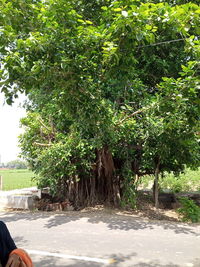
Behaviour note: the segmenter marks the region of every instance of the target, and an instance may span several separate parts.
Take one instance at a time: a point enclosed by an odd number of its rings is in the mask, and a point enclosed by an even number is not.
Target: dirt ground
[[[114,214],[129,216],[146,219],[153,220],[167,221],[176,222],[181,222],[181,218],[180,217],[174,210],[162,209],[157,209],[157,210],[153,207],[147,209],[139,210],[130,210],[116,209],[105,207],[101,205],[97,205],[94,207],[88,207],[80,211],[82,213],[93,213],[93,212]]]
[[[110,207],[106,207],[102,205],[97,205],[93,207],[88,207],[81,210],[82,213],[93,212],[100,212],[104,213],[104,212],[112,214],[117,214],[129,216],[139,217],[145,219],[153,220],[168,221],[177,222],[181,222],[181,216],[177,213],[175,209],[156,209],[152,200],[149,196],[141,195],[139,197],[138,195],[137,208],[135,209],[128,209],[130,208],[124,209],[125,208],[117,209]]]
[[[166,209],[162,208],[157,209],[154,207],[154,203],[152,199],[148,196],[150,195],[139,195],[138,199],[138,203],[136,211],[133,211],[138,215],[146,218],[159,220],[176,221],[181,221],[181,217],[180,216],[177,212],[176,209]]]
[[[121,215],[137,217],[145,219],[154,220],[166,221],[177,222],[181,222],[181,216],[177,213],[175,209],[165,209],[161,208],[157,209],[154,206],[154,204],[151,195],[147,194],[139,194],[138,196],[137,203],[137,207],[136,209],[126,208],[114,208],[110,206],[98,205],[93,206],[80,209],[76,210],[82,214],[87,213],[92,213],[94,212],[110,214],[117,214]],[[39,211],[50,212],[70,212],[70,211],[74,212],[74,208],[72,206],[68,206],[68,208],[64,210],[61,204],[63,203],[57,203],[49,201],[49,199],[43,199],[39,201],[39,207],[40,205]],[[1,209],[1,211],[18,211],[15,209]],[[35,211],[39,209],[37,207],[37,209]]]

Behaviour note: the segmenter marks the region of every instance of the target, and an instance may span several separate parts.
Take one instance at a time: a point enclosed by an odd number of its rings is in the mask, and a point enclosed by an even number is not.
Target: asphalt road
[[[30,251],[35,267],[70,267],[90,267],[110,266],[121,267],[170,267],[200,267],[200,225],[190,225],[178,223],[154,221],[144,220],[140,218],[110,213],[100,212],[81,213],[79,212],[56,213],[28,212],[0,212],[0,219],[6,223],[18,247],[24,248]]]

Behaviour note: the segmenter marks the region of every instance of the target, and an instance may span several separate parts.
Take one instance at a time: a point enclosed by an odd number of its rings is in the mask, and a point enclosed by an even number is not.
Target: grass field
[[[16,170],[12,169],[14,170],[0,170],[0,174],[3,178],[3,190],[11,190],[15,189],[26,188],[31,187],[36,185],[36,182],[32,180],[33,176],[34,176],[33,172],[30,171],[26,169],[20,170]]]

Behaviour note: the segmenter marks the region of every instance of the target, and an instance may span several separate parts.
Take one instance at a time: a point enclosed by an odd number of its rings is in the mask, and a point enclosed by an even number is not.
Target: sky
[[[18,136],[24,131],[19,127],[20,125],[20,118],[24,117],[26,113],[24,109],[19,105],[24,103],[25,97],[24,95],[20,95],[18,99],[16,99],[14,105],[10,106],[5,103],[4,93],[0,93],[0,147],[1,163],[6,163],[12,160],[18,159],[18,155],[20,151],[20,149],[18,146]]]

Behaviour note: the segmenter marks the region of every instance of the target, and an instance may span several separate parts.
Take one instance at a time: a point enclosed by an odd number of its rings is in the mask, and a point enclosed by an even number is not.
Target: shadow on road
[[[43,259],[38,259],[34,261],[34,266],[37,267],[42,267],[40,266],[47,267],[65,267],[63,266],[70,267],[102,267],[106,266],[115,267],[121,267],[126,261],[126,266],[129,267],[183,267],[182,265],[178,265],[171,262],[170,262],[166,264],[162,264],[158,261],[148,261],[150,262],[144,261],[140,261],[136,263],[134,263],[133,257],[137,255],[135,253],[130,254],[132,255],[124,256],[120,254],[118,256],[114,255],[110,255],[110,258],[112,258],[116,260],[116,262],[112,264],[106,265],[101,263],[89,262],[82,261],[78,260],[70,260],[67,262],[63,263],[57,258],[47,257],[43,257]],[[195,261],[192,266],[196,267],[200,267],[199,262],[199,260],[196,260],[196,264],[199,264],[195,266]],[[132,260],[129,265],[127,261]],[[187,264],[183,266],[189,266]]]
[[[18,244],[19,247],[24,247],[28,242],[29,241],[25,240],[23,236],[15,236],[14,239],[15,239],[15,243]]]
[[[63,261],[58,258],[48,257],[44,257],[42,258],[43,259],[39,258],[35,260],[34,258],[34,267],[101,267],[106,265],[102,265],[102,263],[89,262],[77,260],[69,260]]]
[[[147,263],[143,262],[140,262],[134,265],[131,265],[131,267],[183,267],[179,265],[175,265],[172,263],[170,263],[166,265],[161,264],[154,262]]]
[[[87,267],[92,266],[96,267],[100,267],[103,265],[94,263],[89,262],[73,261],[73,263],[71,262],[69,262],[69,264],[65,262],[65,264],[63,261],[63,263],[57,259],[52,258],[48,257],[44,258],[42,260],[34,261],[34,267],[66,267],[79,267],[77,266],[83,267]]]
[[[107,228],[111,230],[120,230],[124,231],[135,230],[140,230],[148,228],[153,230],[155,226],[159,226],[164,229],[173,231],[177,234],[188,234],[196,236],[200,236],[196,229],[200,225],[189,225],[181,223],[161,221],[149,221],[142,218],[123,215],[118,214],[113,212],[100,211],[90,212],[81,212],[75,211],[73,212],[58,213],[46,212],[7,212],[1,213],[1,218],[5,223],[19,221],[21,220],[34,221],[41,219],[46,219],[47,221],[44,227],[48,228],[52,228],[61,225],[80,220],[83,218],[87,218],[87,221],[92,224],[102,223],[106,224]]]
[[[68,263],[70,264],[63,263],[63,264],[54,260],[52,262],[52,259],[44,259],[40,261],[33,263],[35,264],[34,267],[102,267],[102,264],[95,263],[91,263],[76,261],[73,263]]]

